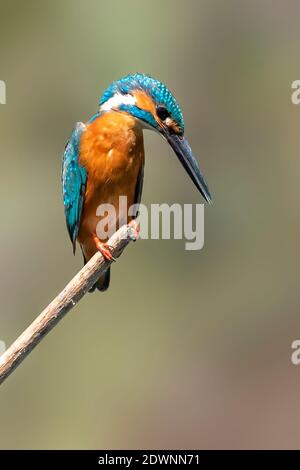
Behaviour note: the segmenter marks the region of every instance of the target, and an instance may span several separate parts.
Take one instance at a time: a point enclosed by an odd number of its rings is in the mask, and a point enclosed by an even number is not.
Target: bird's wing
[[[142,193],[144,176],[144,166],[143,164],[138,175],[135,191],[134,202],[135,205],[136,203],[136,218],[138,215],[138,208],[141,201],[141,197]]]
[[[79,155],[81,134],[85,131],[86,127],[84,124],[79,122],[76,125],[66,146],[63,157],[62,168],[62,175],[63,197],[66,220],[68,230],[73,246],[73,251],[75,254],[76,244],[76,239],[78,232],[83,204],[87,178],[87,173],[84,167],[79,164]]]

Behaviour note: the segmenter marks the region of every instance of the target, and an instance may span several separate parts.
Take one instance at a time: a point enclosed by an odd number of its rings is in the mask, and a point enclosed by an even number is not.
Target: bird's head
[[[106,90],[99,101],[100,113],[111,111],[125,112],[131,115],[139,121],[143,127],[154,130],[160,134],[167,140],[187,172],[198,189],[206,200],[211,203],[211,196],[207,185],[201,172],[197,161],[193,154],[189,144],[184,135],[184,119],[180,108],[175,98],[165,85],[159,81],[147,75],[136,73],[125,77],[112,83]]]

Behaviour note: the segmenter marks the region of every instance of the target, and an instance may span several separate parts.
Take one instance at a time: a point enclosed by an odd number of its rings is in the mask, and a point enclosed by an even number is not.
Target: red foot
[[[97,248],[102,254],[106,260],[112,261],[116,261],[112,254],[112,247],[109,245],[100,241],[97,236],[94,236],[94,241]]]
[[[133,220],[131,220],[129,224],[131,231],[131,236],[134,241],[138,239],[139,238],[140,228],[140,227],[138,223],[134,218]]]

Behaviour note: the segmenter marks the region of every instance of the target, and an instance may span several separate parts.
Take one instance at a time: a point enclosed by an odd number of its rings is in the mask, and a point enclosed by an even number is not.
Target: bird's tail
[[[96,283],[90,288],[89,292],[91,293],[95,291],[95,289],[97,289],[102,292],[106,291],[108,288],[110,284],[110,266],[100,277]],[[85,265],[87,261],[86,260],[84,254],[83,255],[84,261],[84,265]]]
[[[89,292],[91,293],[95,291],[95,289],[97,289],[102,292],[106,291],[108,288],[110,284],[110,268],[108,268],[106,272],[103,274],[101,276],[95,284],[90,288]]]
[[[101,276],[97,282],[96,283],[94,287],[95,288],[102,292],[107,290],[109,288],[110,282],[110,266],[105,273],[101,275]]]

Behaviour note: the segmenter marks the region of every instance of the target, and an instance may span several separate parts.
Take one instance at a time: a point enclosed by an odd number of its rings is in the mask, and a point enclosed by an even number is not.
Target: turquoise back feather
[[[67,226],[70,237],[73,244],[73,250],[75,253],[76,239],[78,233],[84,197],[87,178],[87,172],[79,163],[80,138],[86,127],[83,123],[77,123],[66,146],[63,158],[62,176],[63,196],[64,208]]]

